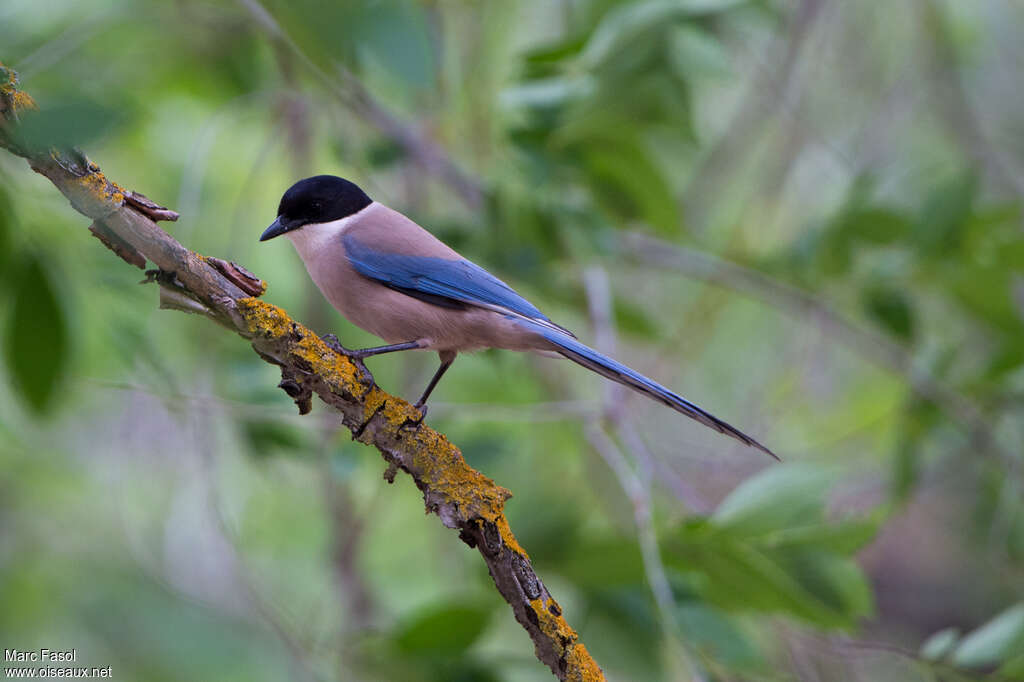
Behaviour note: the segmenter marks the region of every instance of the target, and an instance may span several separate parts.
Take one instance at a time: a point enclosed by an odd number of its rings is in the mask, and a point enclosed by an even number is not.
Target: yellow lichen
[[[292,327],[292,320],[283,309],[253,297],[247,297],[236,301],[237,309],[246,321],[247,329],[251,334],[263,336],[267,338],[279,338],[290,332]]]
[[[496,524],[504,544],[510,549],[518,553],[525,558],[529,560],[529,556],[524,549],[520,546],[512,532],[507,520],[502,513],[496,520]]]
[[[530,605],[537,616],[541,631],[552,641],[559,642],[564,650],[578,639],[576,632],[571,628],[561,615],[560,608],[557,615],[551,612],[545,600],[538,598],[530,601]]]
[[[357,368],[349,361],[339,356],[332,350],[312,331],[291,319],[283,309],[253,297],[247,297],[236,301],[238,311],[245,319],[248,333],[270,339],[281,339],[288,335],[293,335],[294,339],[288,348],[288,352],[305,363],[335,391],[346,392],[361,396],[364,389],[359,381]]]
[[[101,171],[95,170],[81,177],[80,183],[97,198],[103,200],[108,200],[118,204],[123,203],[126,191],[115,183],[109,181]]]
[[[37,105],[32,97],[18,89],[18,81],[17,74],[0,63],[0,110],[9,106],[16,114],[20,111],[38,109]]]
[[[603,672],[591,656],[583,643],[577,641],[566,654],[567,670],[567,679],[571,682],[598,682],[606,679]]]
[[[19,90],[13,90],[7,94],[10,107],[16,113],[28,110],[37,110],[38,106],[31,96]]]
[[[553,600],[546,601],[539,598],[530,601],[530,606],[536,616],[540,628],[545,637],[555,645],[556,652],[566,661],[566,679],[578,682],[595,682],[605,679],[602,671],[590,655],[585,646],[578,639],[578,635],[562,616],[560,608],[550,609]]]

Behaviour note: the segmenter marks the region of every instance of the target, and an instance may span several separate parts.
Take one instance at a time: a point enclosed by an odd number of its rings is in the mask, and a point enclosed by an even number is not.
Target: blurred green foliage
[[[770,444],[787,462],[777,466],[644,400],[607,394],[600,379],[562,363],[494,351],[461,358],[437,392],[430,422],[462,447],[470,462],[516,494],[507,507],[513,528],[589,649],[612,679],[705,679],[1024,679],[1024,453],[1024,150],[1019,143],[1024,96],[1016,84],[1024,14],[1010,3],[924,0],[879,10],[867,0],[585,0],[465,3],[454,0],[88,2],[8,0],[0,6],[0,56],[42,106],[22,127],[25,144],[80,144],[111,178],[182,212],[168,230],[191,249],[240,262],[271,283],[267,298],[352,347],[376,343],[327,307],[286,243],[257,244],[283,190],[299,177],[327,171],[349,177],[508,281],[556,320],[594,340],[585,270],[607,272],[618,356]],[[116,679],[549,680],[478,558],[430,516],[407,478],[386,486],[376,454],[351,444],[325,408],[298,419],[273,374],[242,342],[203,320],[157,311],[155,290],[92,239],[62,197],[15,158],[0,154],[0,640],[13,647],[76,647],[87,665],[112,665]],[[646,495],[631,498],[582,425],[599,417],[604,399],[622,416],[608,425]],[[373,359],[370,368],[385,389],[413,396],[433,370],[433,359],[415,355]],[[447,178],[422,166],[408,139],[434,142],[482,192],[483,206],[468,205]],[[629,231],[657,237],[683,263],[675,272],[623,247]],[[688,253],[715,254],[721,272],[686,267]],[[382,110],[411,132],[403,142],[380,120]]]

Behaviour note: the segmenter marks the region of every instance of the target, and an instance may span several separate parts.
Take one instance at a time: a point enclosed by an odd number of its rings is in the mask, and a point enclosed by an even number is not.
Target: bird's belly
[[[327,274],[310,267],[311,277],[331,304],[347,319],[357,326],[379,337],[389,344],[420,340],[425,342],[424,347],[431,350],[467,351],[488,348],[504,348],[514,350],[530,350],[548,347],[546,343],[534,333],[516,324],[515,320],[497,312],[474,307],[463,309],[446,308],[425,302],[381,285],[353,272],[347,276],[339,277],[336,265]]]

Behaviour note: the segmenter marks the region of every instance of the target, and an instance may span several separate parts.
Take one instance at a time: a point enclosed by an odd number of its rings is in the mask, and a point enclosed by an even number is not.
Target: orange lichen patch
[[[102,172],[97,169],[84,175],[80,178],[79,183],[97,199],[111,201],[119,205],[123,203],[126,195],[126,190],[115,183],[109,181]]]
[[[29,95],[18,89],[18,80],[16,72],[5,67],[0,62],[0,111],[8,107],[16,113],[20,111],[38,109],[34,99]]]
[[[8,95],[17,90],[18,80],[16,72],[8,68],[0,61],[0,94]]]
[[[38,106],[32,97],[23,91],[15,90],[5,95],[11,109],[16,113],[28,110],[38,110]]]
[[[443,495],[446,502],[456,505],[463,520],[478,518],[501,525],[505,530],[505,534],[515,542],[502,515],[503,504],[512,494],[469,466],[458,449],[443,435],[426,426],[402,434],[403,439],[412,439],[416,445],[406,450],[408,459],[401,462],[415,478],[428,485],[431,491]],[[364,420],[376,415],[384,420],[387,429],[393,432],[405,429],[420,418],[419,412],[407,402],[375,388],[365,397]],[[374,437],[371,431],[360,437],[361,441],[371,443]]]
[[[594,682],[605,679],[603,673],[584,646],[578,639],[578,635],[562,616],[560,607],[552,610],[548,605],[554,601],[540,598],[530,600],[530,606],[535,614],[542,633],[555,645],[561,658],[566,661],[566,679],[581,682]]]
[[[553,614],[544,599],[538,598],[530,601],[530,605],[537,617],[542,632],[552,641],[561,643],[563,648],[567,648],[577,641],[578,635],[568,624],[562,616]]]
[[[296,332],[303,337],[292,345],[290,351],[293,356],[300,358],[311,366],[314,372],[320,376],[336,392],[344,392],[361,397],[367,390],[360,381],[357,367],[349,360],[340,356],[323,342],[317,335],[307,328],[294,322]]]
[[[512,532],[507,520],[502,513],[495,521],[503,542],[506,547],[516,552],[526,559],[530,559],[528,553],[520,546]]]
[[[258,335],[268,338],[280,338],[291,332],[294,323],[284,310],[279,307],[252,297],[236,300],[236,308],[246,321],[247,331],[254,335]]]
[[[334,352],[313,332],[295,321],[281,308],[253,297],[248,297],[236,300],[236,306],[246,323],[247,331],[253,335],[269,339],[281,339],[291,335],[289,350],[292,356],[300,359],[309,366],[310,370],[324,380],[333,390],[361,396],[365,389],[359,381],[358,371],[354,364]]]
[[[418,477],[427,482],[433,491],[444,495],[449,502],[457,506],[463,519],[479,518],[494,523],[503,518],[502,512],[505,501],[511,493],[468,465],[458,450],[444,436],[429,428],[420,428],[416,436],[417,446],[413,451],[412,464]]]
[[[567,653],[566,657],[567,667],[567,675],[566,679],[572,682],[598,682],[606,679],[604,674],[591,656],[582,642],[576,642]]]

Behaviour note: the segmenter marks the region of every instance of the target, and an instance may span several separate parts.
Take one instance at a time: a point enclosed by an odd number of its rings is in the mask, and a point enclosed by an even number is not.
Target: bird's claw
[[[358,351],[347,349],[341,344],[336,335],[328,333],[320,336],[320,339],[332,350],[338,354],[350,360],[356,367],[359,372],[362,382],[369,386],[374,385],[374,378],[363,362],[363,355]]]
[[[418,426],[423,423],[427,415],[428,409],[428,405],[417,403],[412,406],[419,412],[420,417],[416,420],[410,420],[409,422],[411,425]]]
[[[330,348],[338,354],[348,357],[352,357],[353,352],[341,345],[340,341],[335,334],[329,333],[320,336],[320,339]]]

